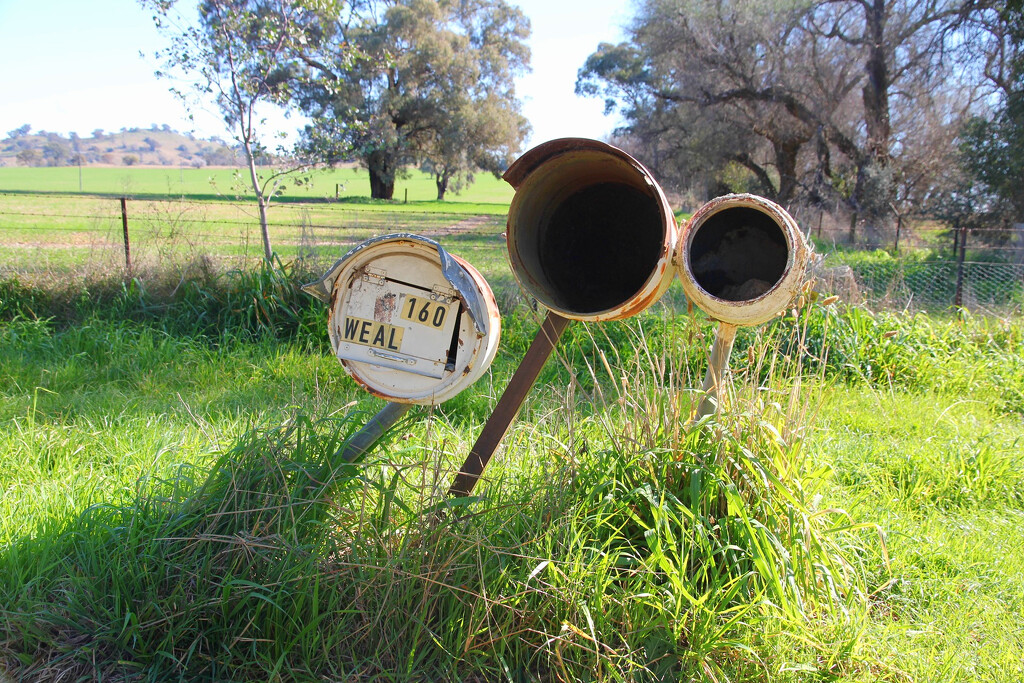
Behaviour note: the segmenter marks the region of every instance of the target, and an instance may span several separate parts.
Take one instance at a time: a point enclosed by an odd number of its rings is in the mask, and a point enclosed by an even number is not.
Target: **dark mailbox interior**
[[[698,285],[709,294],[723,300],[739,302],[755,299],[773,288],[784,277],[788,259],[788,247],[783,231],[771,216],[761,211],[746,207],[724,208],[712,215],[697,227],[692,239],[687,257],[691,271]]]
[[[565,198],[551,213],[546,225],[537,232],[540,279],[546,281],[551,299],[564,310],[571,310],[581,314],[591,314],[617,307],[641,290],[656,269],[664,238],[664,228],[657,201],[649,194],[625,184],[609,182],[587,186]]]

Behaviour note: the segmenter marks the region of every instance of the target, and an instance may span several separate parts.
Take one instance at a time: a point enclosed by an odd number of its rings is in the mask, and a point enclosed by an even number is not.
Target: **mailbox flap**
[[[385,277],[378,284],[376,279],[356,279],[347,293],[342,308],[343,313],[335,320],[338,345],[336,353],[339,359],[364,362],[438,379],[442,378],[454,359],[450,359],[454,334],[460,311],[459,299],[439,295],[432,290],[414,286]]]

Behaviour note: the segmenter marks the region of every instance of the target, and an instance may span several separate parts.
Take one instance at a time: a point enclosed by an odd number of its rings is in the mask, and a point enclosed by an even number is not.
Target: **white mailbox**
[[[500,316],[490,286],[472,265],[450,254],[433,240],[410,234],[394,234],[372,239],[354,248],[328,271],[323,280],[304,286],[304,290],[329,304],[329,334],[333,349],[348,374],[374,394],[392,402],[437,405],[468,387],[487,370],[496,352],[500,335]]]

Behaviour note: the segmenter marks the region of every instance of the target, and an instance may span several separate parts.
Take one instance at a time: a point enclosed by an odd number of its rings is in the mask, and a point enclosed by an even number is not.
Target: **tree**
[[[893,204],[900,199],[905,159],[924,169],[912,151],[923,114],[945,107],[941,115],[923,117],[943,127],[960,120],[975,98],[962,74],[951,74],[951,54],[958,45],[971,45],[963,34],[955,34],[967,15],[986,5],[972,0],[816,0],[753,0],[741,3],[718,0],[646,0],[640,3],[629,41],[618,49],[619,59],[610,68],[601,68],[599,49],[582,70],[578,87],[597,95],[610,94],[615,104],[641,102],[635,111],[657,124],[672,118],[684,123],[679,133],[683,139],[727,123],[733,131],[748,131],[719,147],[719,163],[741,164],[769,196],[784,204],[796,200],[819,202],[831,198],[843,201],[851,212],[851,227],[864,218],[879,227],[891,219]],[[945,132],[928,133],[928,140],[943,138]],[[632,50],[633,65],[620,57]],[[649,125],[629,116],[629,125]],[[960,88],[964,97],[945,96]]]
[[[212,95],[233,137],[243,151],[249,180],[257,206],[265,256],[268,261],[273,258],[267,219],[267,209],[284,176],[306,166],[300,162],[294,167],[262,177],[256,167],[256,161],[265,151],[260,129],[262,121],[258,112],[263,107],[289,103],[300,54],[310,40],[320,33],[321,12],[337,13],[342,0],[200,0],[197,22],[178,29],[178,21],[170,16],[176,0],[140,0],[142,6],[153,9],[155,24],[171,38],[171,47],[158,53],[169,69],[182,71],[196,77],[191,89],[201,96]]]
[[[305,147],[324,160],[358,159],[369,171],[372,198],[391,199],[396,178],[408,164],[423,160],[435,172],[441,198],[452,178],[467,178],[475,167],[491,170],[508,163],[525,135],[525,122],[518,112],[513,77],[526,68],[530,54],[524,42],[530,27],[522,12],[501,0],[387,0],[357,5],[358,13],[347,22],[338,21],[316,57],[306,60],[311,69],[330,69],[331,79],[308,79],[305,87],[298,89],[300,107],[315,120],[304,132]]]
[[[38,158],[37,152],[33,149],[22,149],[16,154],[16,158],[19,163],[25,166],[35,166]]]
[[[520,145],[528,132],[528,124],[515,107],[511,107],[499,97],[488,96],[477,102],[460,96],[457,102],[448,102],[445,108],[449,113],[438,127],[424,157],[423,168],[434,177],[438,201],[443,201],[448,190],[458,191],[473,181],[474,171],[478,169],[499,176],[513,161]]]
[[[30,133],[31,129],[30,124],[24,124],[24,125],[10,131],[9,130],[7,134],[10,139],[15,139],[25,137]]]
[[[47,166],[61,166],[70,155],[70,151],[68,147],[64,142],[55,140],[49,140],[43,145],[42,154]]]
[[[1024,222],[1024,141],[1024,9],[1021,0],[1013,0],[987,24],[995,49],[989,51],[990,58],[986,62],[985,73],[995,88],[1000,103],[990,115],[973,117],[964,127],[960,147],[964,167],[971,177],[989,187],[1008,207],[1009,219],[1017,223]]]

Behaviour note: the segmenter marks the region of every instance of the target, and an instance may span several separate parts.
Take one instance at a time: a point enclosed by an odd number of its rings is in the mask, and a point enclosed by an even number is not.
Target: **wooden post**
[[[484,426],[462,467],[450,487],[448,496],[461,497],[470,495],[488,462],[509,428],[544,365],[570,321],[562,316],[549,312],[540,329],[487,422]]]
[[[130,246],[127,211],[126,204],[126,197],[121,197],[120,200],[123,234],[124,249],[127,279],[132,278],[132,268],[130,250]]]
[[[899,242],[902,224],[902,215],[897,210],[894,204],[890,202],[890,207],[897,218],[897,223],[894,242],[894,248],[893,250],[894,254],[898,254]]]

